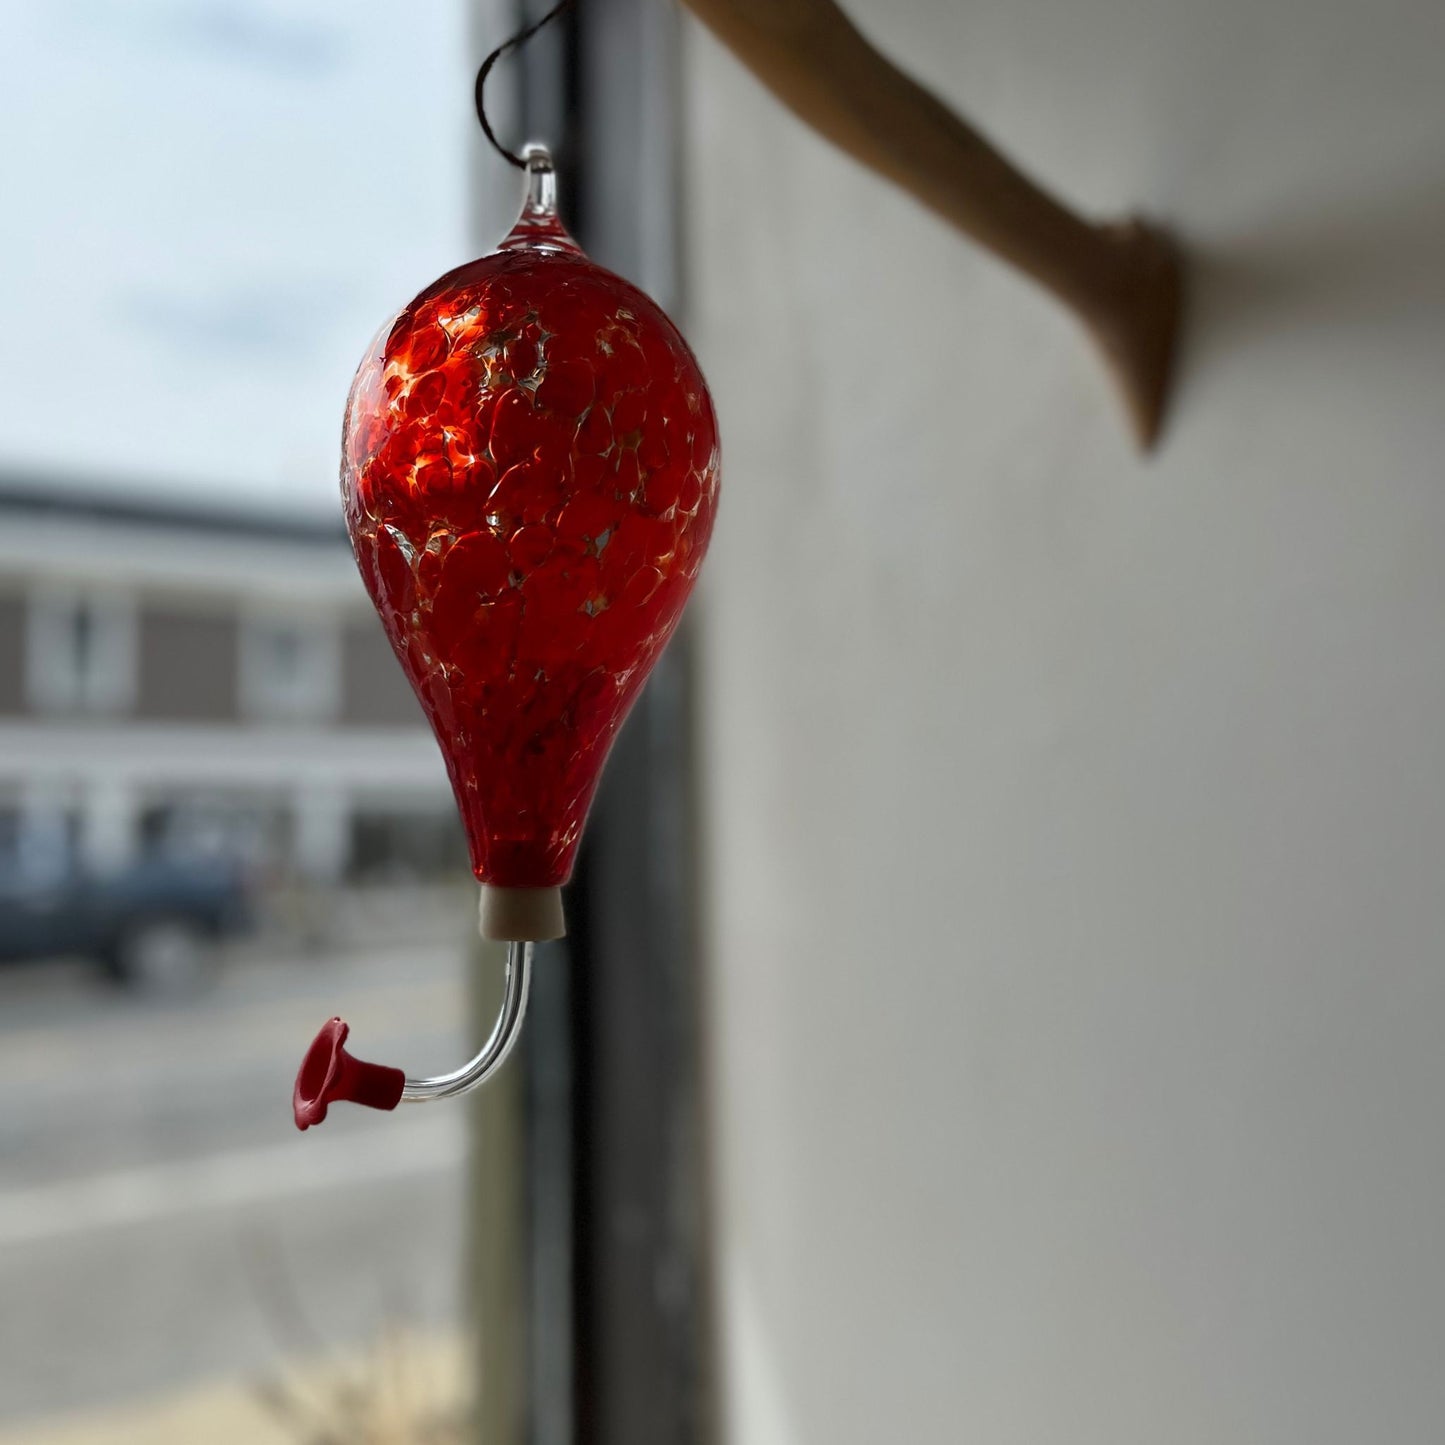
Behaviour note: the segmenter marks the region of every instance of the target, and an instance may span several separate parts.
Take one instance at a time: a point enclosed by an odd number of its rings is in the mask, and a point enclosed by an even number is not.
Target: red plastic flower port
[[[403,1070],[360,1061],[348,1053],[343,1046],[349,1034],[349,1026],[338,1017],[332,1017],[322,1028],[305,1055],[297,1076],[293,1093],[293,1112],[298,1129],[304,1130],[325,1120],[329,1104],[346,1100],[381,1110],[394,1110],[401,1099],[405,1081]]]

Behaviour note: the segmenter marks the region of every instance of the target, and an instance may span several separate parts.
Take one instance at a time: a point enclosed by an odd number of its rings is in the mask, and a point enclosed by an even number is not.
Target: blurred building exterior
[[[238,852],[272,873],[320,882],[451,861],[457,829],[439,753],[366,599],[340,525],[203,510],[0,478],[0,842],[14,846],[32,828],[61,820],[91,868],[119,867],[146,849],[170,845]]]

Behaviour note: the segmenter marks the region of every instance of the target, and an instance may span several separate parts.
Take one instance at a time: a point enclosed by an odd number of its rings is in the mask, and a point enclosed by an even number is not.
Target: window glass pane
[[[419,284],[456,264],[466,247],[467,187],[462,158],[469,99],[467,7],[458,0],[49,0],[3,7],[7,83],[0,91],[0,135],[44,137],[44,144],[11,144],[5,158],[6,235],[0,277],[0,368],[7,402],[0,416],[0,458],[74,478],[123,475],[189,498],[200,488],[233,490],[247,501],[334,507],[337,433],[342,400],[357,359],[373,331]],[[77,367],[104,384],[72,385]]]
[[[0,862],[0,1075],[0,1440],[251,1440],[381,1436],[402,1379],[409,1437],[448,1417],[463,1389],[459,1364],[465,1115],[457,1108],[409,1125],[341,1110],[321,1134],[298,1135],[288,1116],[289,1085],[305,1044],[332,1009],[345,1010],[361,1050],[425,1074],[454,1066],[468,1049],[465,956],[475,910],[444,770],[418,709],[382,728],[340,725],[342,637],[371,612],[340,527],[336,480],[341,411],[356,362],[390,311],[470,253],[476,5],[467,0],[0,0],[0,133],[6,137],[0,195]],[[298,1390],[291,1423],[279,1425],[258,1396],[283,1380]],[[349,1397],[318,1366],[344,1360]]]

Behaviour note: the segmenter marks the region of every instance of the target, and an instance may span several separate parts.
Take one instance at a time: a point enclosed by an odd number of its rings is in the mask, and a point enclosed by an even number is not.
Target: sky
[[[469,159],[477,155],[471,104],[472,46],[464,0],[0,0],[0,52],[6,56],[6,83],[0,90],[0,472],[80,486],[282,513],[335,513],[340,420],[350,378],[375,330],[430,280],[479,250],[469,236]]]

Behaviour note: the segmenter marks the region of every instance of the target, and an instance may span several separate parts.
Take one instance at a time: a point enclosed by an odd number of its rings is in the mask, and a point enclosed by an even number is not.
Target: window
[[[112,714],[127,709],[133,700],[135,683],[135,615],[132,600],[119,594],[48,591],[32,597],[28,616],[26,662],[26,687],[29,703],[38,711],[54,713]]]
[[[330,720],[337,712],[340,690],[338,631],[334,621],[313,619],[301,620],[285,617],[254,616],[246,620],[242,636],[240,685],[243,713],[258,720],[296,722]]]

